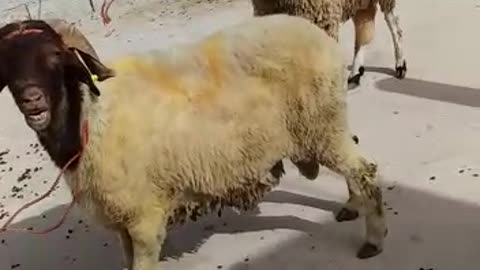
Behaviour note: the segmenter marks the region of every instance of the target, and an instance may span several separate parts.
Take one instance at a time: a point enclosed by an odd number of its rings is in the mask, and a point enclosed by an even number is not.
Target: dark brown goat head
[[[27,123],[35,132],[40,132],[48,128],[54,115],[64,103],[73,97],[80,98],[79,84],[83,83],[89,86],[91,91],[96,95],[100,94],[93,81],[91,75],[97,75],[99,82],[113,76],[113,71],[102,64],[96,57],[83,48],[76,46],[75,38],[85,41],[85,37],[78,33],[76,37],[72,37],[72,25],[63,29],[70,29],[70,33],[63,35],[44,20],[27,20],[8,24],[0,28],[0,91],[7,85],[17,105],[24,116]]]

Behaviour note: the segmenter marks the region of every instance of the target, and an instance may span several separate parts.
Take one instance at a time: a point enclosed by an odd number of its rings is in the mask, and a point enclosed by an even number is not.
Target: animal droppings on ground
[[[218,269],[222,269],[224,267],[222,265],[218,265],[217,268]]]
[[[15,269],[21,266],[20,264],[13,264],[12,266],[11,264],[11,269]]]
[[[244,259],[244,262],[249,262],[250,259],[247,257]]]
[[[8,212],[6,212],[6,211],[2,209],[2,211],[0,211],[0,220],[4,219],[4,218],[8,217]]]
[[[477,173],[472,174],[473,177],[479,177],[479,174]]]
[[[17,178],[17,182],[22,182],[22,181],[31,179],[32,177],[31,175],[32,169],[28,168]]]
[[[397,186],[393,185],[386,188],[391,191],[392,190]]]
[[[431,181],[432,181],[436,180],[436,176],[432,176],[428,179]]]

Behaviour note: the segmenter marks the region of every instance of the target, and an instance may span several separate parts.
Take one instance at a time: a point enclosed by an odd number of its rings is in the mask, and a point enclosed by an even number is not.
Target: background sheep
[[[399,23],[399,18],[395,11],[396,0],[252,0],[254,16],[262,16],[279,13],[283,13],[306,18],[313,22],[338,41],[339,31],[339,25],[351,19],[353,20],[355,32],[355,38],[354,55],[352,63],[352,69],[348,78],[348,83],[359,84],[361,76],[364,74],[364,60],[365,46],[369,44],[373,39],[375,31],[375,17],[377,9],[377,4],[379,4],[385,20],[392,35],[395,59],[396,77],[402,79],[406,76],[407,67],[402,44],[403,35]]]
[[[351,138],[347,116],[343,61],[337,43],[322,30],[302,18],[282,15],[255,18],[215,33],[194,44],[176,46],[164,51],[155,51],[123,58],[106,66],[80,49],[65,45],[58,34],[43,21],[29,21],[7,25],[0,29],[0,87],[8,86],[19,109],[57,166],[63,168],[76,153],[81,152],[81,157],[68,168],[65,178],[80,206],[119,233],[129,269],[140,270],[154,270],[168,227],[228,205],[237,209],[248,209],[257,204],[264,194],[277,185],[283,172],[282,158],[290,158],[304,175],[312,179],[317,176],[319,163],[346,177],[350,195],[349,201],[336,217],[338,221],[351,220],[365,214],[367,228],[366,241],[356,254],[360,258],[367,258],[381,253],[387,229],[382,201],[382,193],[376,180],[376,165],[365,158]],[[100,98],[88,70],[99,77]],[[89,85],[92,91],[79,87],[79,82]]]

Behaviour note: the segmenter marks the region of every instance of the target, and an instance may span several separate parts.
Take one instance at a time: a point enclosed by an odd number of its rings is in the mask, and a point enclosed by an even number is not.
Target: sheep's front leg
[[[138,220],[136,224],[128,229],[130,235],[132,240],[133,250],[133,270],[158,270],[158,258],[166,236],[166,225],[164,217],[159,218],[155,218],[155,215],[152,214],[139,220]]]
[[[400,79],[405,78],[407,70],[407,65],[404,54],[403,47],[402,42],[403,44],[403,33],[400,27],[399,22],[399,17],[396,15],[393,9],[385,13],[384,17],[387,24],[393,40],[394,50],[396,63],[395,65],[396,73],[396,77]]]

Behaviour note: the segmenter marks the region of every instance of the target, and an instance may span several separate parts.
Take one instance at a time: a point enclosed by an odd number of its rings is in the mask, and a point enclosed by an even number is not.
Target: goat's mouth
[[[47,109],[43,109],[41,110],[37,110],[29,112],[25,112],[24,115],[27,123],[30,127],[36,131],[41,131],[48,127],[48,126],[50,122],[51,115],[49,110]]]

